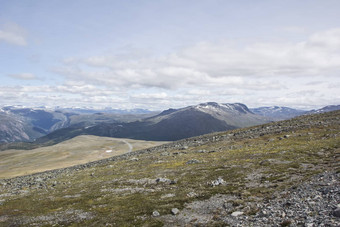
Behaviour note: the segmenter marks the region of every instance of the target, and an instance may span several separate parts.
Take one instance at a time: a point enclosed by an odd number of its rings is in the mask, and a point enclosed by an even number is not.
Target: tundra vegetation
[[[242,224],[247,225],[259,223],[261,218],[267,218],[267,226],[284,226],[306,224],[310,218],[315,218],[315,224],[320,213],[314,212],[307,213],[305,218],[298,213],[290,215],[289,208],[284,212],[278,211],[280,215],[271,217],[266,216],[271,209],[261,205],[277,199],[282,200],[289,192],[316,179],[321,174],[332,174],[331,184],[339,185],[338,177],[340,172],[340,111],[299,117],[289,120],[241,129],[205,135],[175,142],[84,165],[0,181],[0,226],[22,226],[66,225],[77,226],[162,226],[187,225],[224,226]],[[325,216],[330,226],[339,224],[339,218],[332,215],[334,207],[322,207],[326,210]],[[339,203],[339,196],[332,202]]]

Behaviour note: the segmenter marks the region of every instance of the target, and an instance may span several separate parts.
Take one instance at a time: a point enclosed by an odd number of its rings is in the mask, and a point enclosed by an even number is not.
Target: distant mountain
[[[210,102],[200,104],[195,106],[191,106],[179,109],[169,109],[155,116],[138,121],[127,123],[105,123],[96,125],[91,127],[63,129],[61,134],[59,130],[45,137],[39,139],[38,142],[45,142],[49,140],[61,141],[65,138],[69,138],[73,136],[84,134],[122,138],[129,138],[146,140],[171,141],[195,136],[215,132],[256,125],[270,122],[267,118],[255,114],[250,111],[246,105],[238,103],[230,104],[221,104]]]
[[[58,129],[69,126],[69,116],[63,113],[55,111],[51,111],[39,109],[25,108],[20,108],[11,106],[7,106],[0,109],[0,142],[6,142],[23,141],[31,141],[35,139],[45,135]]]
[[[258,115],[263,115],[261,116],[267,117],[273,120],[284,120],[288,119],[305,114],[307,112],[306,111],[287,107],[271,106],[272,107],[267,107],[251,108],[250,110],[254,113]]]
[[[340,110],[340,105],[329,105],[327,106],[326,106],[320,109],[308,111],[307,114],[311,114],[320,113],[329,112],[331,111]]]
[[[33,130],[33,126],[28,123],[21,120],[20,118],[0,112],[0,143],[6,143],[16,141],[26,141],[30,140],[33,136],[32,135],[36,136],[37,137],[44,135],[38,131]]]
[[[78,128],[81,124],[82,127],[92,126],[101,123],[110,123],[129,122],[139,120],[143,118],[149,117],[155,114],[154,112],[139,110],[131,110],[129,114],[122,110],[120,113],[116,110],[119,113],[106,113],[80,114],[76,111],[68,113],[66,109],[62,110],[60,109],[56,110],[43,107],[35,108],[30,108],[18,106],[7,106],[0,108],[0,143],[16,142],[23,141],[33,141],[38,138],[46,135],[59,129],[65,128],[74,125]],[[149,113],[142,113],[147,112]]]
[[[37,140],[37,143],[54,143],[69,139],[75,136],[84,134],[122,138],[142,139],[146,140],[171,141],[214,132],[246,127],[273,121],[287,119],[300,115],[326,112],[340,109],[340,105],[327,106],[318,110],[306,111],[294,109],[286,107],[262,107],[250,109],[245,105],[240,103],[226,104],[221,104],[213,102],[210,102],[178,109],[168,109],[158,114],[147,110],[137,109],[129,111],[107,108],[102,112],[91,113],[91,111],[98,111],[92,108],[51,109],[43,107],[37,108],[29,108],[17,106],[8,106],[0,108],[0,143],[4,143],[26,141],[33,141]]]
[[[59,108],[61,107],[55,109],[64,112],[80,114],[91,114],[98,113],[117,114],[132,114],[136,115],[143,114],[150,114],[154,111],[152,111],[145,109],[138,108],[132,109],[116,109],[109,107],[101,109],[88,107],[89,108],[82,107],[64,108]]]

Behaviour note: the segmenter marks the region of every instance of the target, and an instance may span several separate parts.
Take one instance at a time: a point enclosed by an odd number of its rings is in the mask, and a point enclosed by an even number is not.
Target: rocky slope
[[[340,111],[304,116],[290,120],[196,137],[182,140],[164,145],[82,165],[25,176],[0,181],[0,225],[7,226],[25,225],[30,226],[58,225],[91,226],[250,226],[340,226],[340,200],[339,196],[340,150]]]

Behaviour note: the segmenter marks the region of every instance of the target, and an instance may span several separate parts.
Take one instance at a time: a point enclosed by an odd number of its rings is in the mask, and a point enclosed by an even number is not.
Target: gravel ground
[[[254,198],[254,202],[248,202],[244,204],[235,204],[240,198],[233,197],[226,195],[216,195],[205,201],[196,201],[186,205],[186,208],[180,211],[179,215],[165,215],[159,218],[166,223],[166,226],[209,226],[214,224],[216,226],[254,226],[258,227],[275,226],[303,226],[307,227],[326,226],[336,227],[340,226],[340,192],[339,173],[331,172],[325,172],[309,179],[311,180],[300,185],[281,192],[276,193],[271,199],[263,200],[260,198]]]

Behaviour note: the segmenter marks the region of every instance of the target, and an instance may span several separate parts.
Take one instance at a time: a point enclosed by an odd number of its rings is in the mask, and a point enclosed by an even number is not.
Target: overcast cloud
[[[3,2],[4,13],[0,15],[0,51],[1,63],[0,105],[94,106],[98,107],[163,109],[181,107],[209,101],[224,102],[242,102],[251,107],[277,105],[308,109],[317,108],[332,104],[340,104],[340,27],[339,18],[340,4],[336,1],[288,1],[284,4],[276,2],[231,1],[227,4],[219,1],[212,1],[208,4],[204,1],[167,1],[152,4],[147,1],[133,5],[125,2],[115,1],[80,1],[82,7],[66,1],[58,5],[52,2],[33,1],[31,8],[16,0]],[[18,8],[23,14],[19,14]]]

